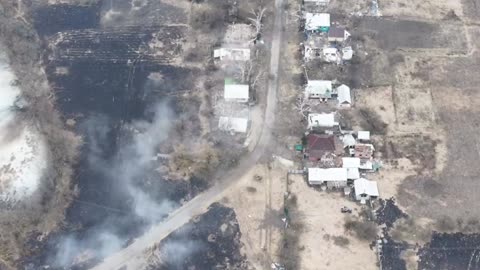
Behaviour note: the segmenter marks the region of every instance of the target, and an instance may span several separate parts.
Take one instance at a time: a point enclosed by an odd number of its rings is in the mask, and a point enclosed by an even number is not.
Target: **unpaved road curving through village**
[[[270,56],[270,72],[264,116],[264,123],[254,150],[245,156],[239,163],[237,167],[226,173],[222,174],[222,179],[218,183],[208,190],[200,194],[170,214],[166,219],[155,225],[143,235],[135,240],[132,244],[104,259],[103,262],[91,269],[93,270],[137,270],[146,267],[145,255],[145,251],[166,237],[171,233],[185,224],[194,216],[204,213],[211,204],[221,199],[229,187],[246,172],[256,164],[267,148],[272,137],[272,126],[275,119],[275,114],[277,102],[278,78],[280,51],[284,23],[283,12],[283,0],[275,0],[275,17]]]

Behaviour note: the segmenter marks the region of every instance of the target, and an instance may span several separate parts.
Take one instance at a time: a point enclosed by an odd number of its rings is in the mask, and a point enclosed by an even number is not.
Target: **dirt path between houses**
[[[216,185],[183,205],[172,213],[162,222],[154,226],[142,236],[136,239],[131,245],[104,259],[104,261],[92,269],[97,270],[103,269],[107,270],[126,269],[143,269],[146,265],[145,251],[149,248],[153,246],[171,233],[185,224],[193,217],[206,212],[208,207],[214,202],[222,198],[229,187],[244,175],[249,169],[255,165],[265,152],[271,140],[272,136],[271,130],[275,119],[275,114],[277,102],[278,76],[280,53],[280,47],[282,40],[282,31],[284,22],[283,15],[283,0],[275,0],[275,20],[273,32],[273,38],[271,46],[270,72],[264,119],[264,123],[254,150],[248,154],[240,161],[238,166],[229,172],[223,173],[218,178],[220,179]]]

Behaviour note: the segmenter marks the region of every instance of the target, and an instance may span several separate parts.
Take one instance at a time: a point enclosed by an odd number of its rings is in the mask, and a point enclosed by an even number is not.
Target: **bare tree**
[[[252,42],[258,40],[261,34],[262,30],[262,25],[263,27],[262,21],[266,8],[259,8],[257,12],[253,9],[252,8],[252,13],[254,16],[254,18],[247,18],[253,22],[256,29],[255,37],[252,41]]]
[[[301,97],[297,99],[297,102],[295,108],[302,116],[306,119],[308,115],[311,111],[311,107],[308,101],[308,98],[302,97]]]

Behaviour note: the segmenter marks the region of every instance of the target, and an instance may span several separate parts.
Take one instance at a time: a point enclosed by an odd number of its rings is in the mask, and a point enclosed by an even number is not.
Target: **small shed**
[[[226,117],[220,117],[219,122],[219,129],[224,131],[233,132],[246,133],[248,128],[248,119],[246,118]]]
[[[337,88],[337,94],[338,106],[341,107],[351,107],[352,103],[350,88],[344,84],[343,84],[338,87]]]
[[[324,99],[324,100],[333,98],[332,97],[333,89],[332,82],[327,80],[308,80],[307,85],[305,89],[306,96],[309,98],[314,99]]]
[[[361,142],[366,142],[370,141],[370,131],[358,131],[357,136],[358,140],[363,141]]]
[[[343,42],[349,38],[351,34],[344,28],[342,27],[338,27],[332,26],[328,32],[328,41],[331,42],[336,42],[340,43]]]
[[[240,84],[236,84],[233,80],[229,79],[225,79],[224,94],[224,99],[227,101],[232,102],[247,103],[249,100],[249,87],[248,85]]]
[[[330,28],[330,14],[326,13],[306,13],[305,17],[306,21],[305,24],[305,28],[307,31],[316,32],[328,32]]]
[[[335,121],[335,113],[310,113],[307,118],[308,122],[308,130],[312,130],[316,128],[320,128],[325,127],[329,128],[340,125],[339,124],[339,123]]]
[[[379,194],[377,183],[376,181],[371,181],[364,178],[360,178],[354,181],[354,187],[356,200],[360,201],[363,204],[365,204],[367,200],[375,199],[378,198]]]
[[[343,187],[347,185],[347,172],[346,168],[308,168],[308,180],[309,184],[314,185],[320,185],[326,183],[328,187]]]

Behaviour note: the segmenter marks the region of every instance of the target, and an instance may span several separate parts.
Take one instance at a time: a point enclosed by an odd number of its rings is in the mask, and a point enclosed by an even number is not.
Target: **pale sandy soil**
[[[430,19],[442,19],[450,10],[454,11],[456,15],[460,16],[463,14],[461,0],[441,0],[443,1],[435,0],[387,0],[383,1],[380,1],[380,9],[383,16],[389,16],[406,18],[410,17],[414,17],[421,20]]]
[[[297,195],[298,201],[297,200],[298,208],[303,213],[298,217],[292,217],[292,219],[299,218],[305,226],[300,235],[300,243],[304,248],[301,252],[301,269],[309,270],[332,269],[343,269],[362,270],[377,269],[376,263],[377,259],[376,254],[369,247],[369,242],[360,240],[344,232],[344,225],[346,214],[341,214],[340,209],[344,206],[355,209],[354,214],[362,207],[359,204],[344,197],[343,192],[333,192],[317,191],[307,185],[303,178],[299,176],[293,176],[290,188],[291,192]],[[349,240],[349,244],[344,247],[334,244],[333,237],[342,236]]]
[[[281,219],[280,215],[283,204],[283,194],[285,191],[285,179],[287,168],[277,162],[272,162],[270,170],[267,165],[263,165],[259,164],[246,173],[221,201],[227,205],[234,208],[242,235],[241,241],[245,246],[244,252],[255,269],[266,269],[271,263],[276,261],[276,254],[281,236],[281,228],[273,224],[281,224]],[[255,180],[255,175],[260,176],[262,180]]]

